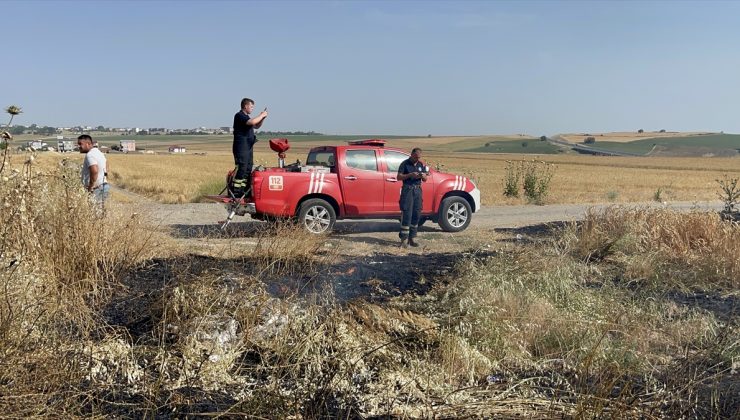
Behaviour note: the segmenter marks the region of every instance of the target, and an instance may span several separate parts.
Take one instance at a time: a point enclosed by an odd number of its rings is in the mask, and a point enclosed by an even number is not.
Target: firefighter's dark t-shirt
[[[424,166],[421,161],[417,161],[415,164],[411,162],[410,158],[403,161],[400,165],[398,170],[398,174],[407,174],[415,172],[424,172]],[[403,185],[420,185],[423,181],[420,179],[416,179],[408,178],[403,181]]]
[[[246,138],[248,142],[253,143],[255,142],[254,126],[246,124],[250,120],[250,116],[242,111],[235,113],[233,127],[233,132],[235,140],[238,138]]]

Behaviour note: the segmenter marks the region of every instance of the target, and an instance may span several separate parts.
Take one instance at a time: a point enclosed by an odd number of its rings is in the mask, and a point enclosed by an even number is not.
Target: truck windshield
[[[306,165],[321,166],[332,168],[335,166],[335,154],[333,150],[331,151],[310,151],[307,160]]]

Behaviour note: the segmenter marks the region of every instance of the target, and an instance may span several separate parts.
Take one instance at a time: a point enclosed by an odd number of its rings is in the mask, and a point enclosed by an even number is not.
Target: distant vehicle
[[[318,234],[331,231],[336,221],[340,219],[396,219],[400,217],[399,201],[402,182],[396,179],[398,167],[410,155],[403,150],[385,147],[385,140],[374,139],[351,142],[347,145],[315,147],[309,151],[305,166],[298,162],[287,166],[283,164],[286,151],[289,147],[286,139],[274,139],[270,141],[271,149],[279,153],[279,167],[257,168],[252,174],[251,193],[245,198],[237,199],[230,195],[227,187],[220,195],[207,197],[213,200],[225,203],[229,214],[222,227],[226,227],[234,216],[250,214],[252,218],[260,220],[291,219],[298,221],[309,232]],[[444,231],[458,232],[468,228],[473,214],[481,209],[480,192],[473,182],[465,176],[443,173],[427,167],[428,180],[423,186],[422,224],[426,219],[439,224]]]

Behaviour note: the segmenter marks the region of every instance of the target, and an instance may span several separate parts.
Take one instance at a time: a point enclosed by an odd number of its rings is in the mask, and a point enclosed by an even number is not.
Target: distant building
[[[57,144],[57,148],[59,152],[73,152],[75,149],[76,145],[74,141],[69,139],[65,140],[63,138],[58,140]]]
[[[226,126],[224,127],[220,127],[219,130],[225,133],[229,133],[228,134],[232,133],[232,129],[234,129],[230,126]]]
[[[168,151],[171,153],[186,153],[186,148],[185,146],[173,145],[168,148]]]
[[[31,140],[33,141],[28,141],[26,147],[35,150],[40,150],[45,147],[48,146],[46,143],[39,140]]]
[[[136,151],[136,144],[135,140],[120,140],[120,151],[125,152],[132,152]]]

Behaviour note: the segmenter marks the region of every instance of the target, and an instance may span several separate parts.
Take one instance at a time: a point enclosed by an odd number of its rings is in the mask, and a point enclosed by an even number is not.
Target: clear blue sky
[[[565,132],[631,130],[740,130],[740,2],[628,1],[547,1],[274,1],[270,2],[164,1],[22,1],[1,3],[4,60],[0,77],[0,105],[18,104],[25,110],[16,123],[62,126],[91,125],[146,127],[229,126],[243,96],[255,99],[258,111],[267,105],[271,113],[263,130],[309,130],[338,134],[396,134],[427,135],[528,133],[535,135]]]

